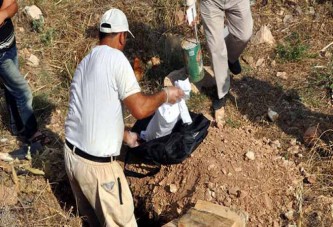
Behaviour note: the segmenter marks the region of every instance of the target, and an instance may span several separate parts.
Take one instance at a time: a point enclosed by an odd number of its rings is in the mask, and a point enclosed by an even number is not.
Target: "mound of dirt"
[[[280,216],[294,208],[295,194],[297,187],[302,180],[295,162],[287,160],[279,155],[280,147],[278,141],[270,141],[266,138],[260,139],[255,138],[255,127],[218,129],[212,127],[204,141],[191,156],[181,164],[169,166],[163,166],[160,172],[154,176],[140,179],[128,177],[137,207],[143,206],[148,213],[150,218],[158,218],[160,223],[165,223],[183,214],[199,200],[209,201],[226,206],[241,209],[249,214],[249,226],[280,226],[288,222]],[[248,152],[255,154],[248,158]]]

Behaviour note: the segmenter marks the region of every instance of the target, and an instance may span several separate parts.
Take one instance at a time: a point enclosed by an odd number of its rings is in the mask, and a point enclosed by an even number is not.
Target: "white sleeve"
[[[138,83],[133,70],[132,67],[127,59],[123,54],[118,64],[116,75],[116,82],[118,90],[119,98],[122,100],[133,94],[137,93],[141,91],[141,89]]]

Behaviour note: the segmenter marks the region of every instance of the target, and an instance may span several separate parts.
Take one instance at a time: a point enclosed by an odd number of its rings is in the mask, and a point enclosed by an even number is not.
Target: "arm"
[[[1,24],[8,18],[10,18],[14,16],[18,10],[18,6],[16,0],[4,0],[2,5],[0,9],[0,24]]]
[[[164,103],[167,102],[172,104],[175,103],[184,96],[184,92],[180,89],[176,87],[167,87],[167,89],[163,91],[161,91],[152,95],[146,95],[141,92],[131,95],[123,100],[125,105],[136,119],[141,119],[149,116],[153,114],[158,108],[160,106]]]

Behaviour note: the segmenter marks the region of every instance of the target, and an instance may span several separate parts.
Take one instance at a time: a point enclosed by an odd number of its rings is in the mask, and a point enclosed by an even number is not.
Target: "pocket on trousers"
[[[108,212],[103,214],[105,218],[107,223],[109,218],[119,225],[124,226],[128,226],[133,221],[134,215],[134,207],[132,195],[129,188],[127,181],[125,177],[122,173],[116,171],[115,178],[109,181],[105,182],[101,184],[102,190],[99,191],[101,203],[103,207],[103,211]],[[122,169],[119,170],[122,171]]]

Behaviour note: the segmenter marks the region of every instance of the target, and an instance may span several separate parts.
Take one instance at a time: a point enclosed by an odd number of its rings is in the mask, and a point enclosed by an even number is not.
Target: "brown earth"
[[[286,60],[278,56],[276,48],[263,44],[255,45],[251,42],[242,57],[243,74],[232,77],[232,88],[228,97],[226,111],[226,125],[222,128],[210,127],[208,136],[192,155],[181,164],[162,167],[156,176],[140,179],[128,177],[134,197],[139,226],[158,226],[182,215],[200,199],[244,210],[249,216],[248,226],[332,226],[333,220],[331,141],[332,135],[332,109],[330,93],[330,86],[333,82],[333,70],[332,47],[323,55],[318,52],[333,40],[333,7],[331,1],[314,1],[292,0],[288,1],[258,1],[252,8],[255,24],[254,33],[263,25],[268,25],[277,43],[298,46],[302,44],[308,47],[306,54],[297,59]],[[131,61],[138,56],[145,63],[153,57],[160,56],[161,64],[155,68],[146,70],[142,84],[145,91],[150,92],[160,89],[163,77],[182,64],[172,62],[177,58],[162,54],[165,33],[183,34],[192,32],[185,26],[179,26],[174,16],[175,12],[183,8],[178,1],[75,1],[59,1],[51,3],[43,0],[33,1],[19,1],[20,11],[14,21],[16,28],[22,74],[26,76],[33,90],[35,110],[40,124],[54,142],[31,160],[16,161],[10,164],[0,162],[0,183],[18,192],[18,202],[14,205],[0,204],[0,226],[81,226],[81,221],[77,215],[72,194],[65,175],[62,158],[62,147],[64,136],[63,126],[67,109],[69,83],[76,65],[85,54],[96,42],[96,27],[99,16],[107,8],[114,6],[121,8],[128,15],[132,31],[136,36],[136,40],[130,40],[125,53]],[[8,153],[25,145],[8,133],[7,126],[8,119],[2,93],[0,99],[1,125],[0,152]],[[24,6],[36,3],[43,11],[46,22],[41,33],[32,30],[30,24],[21,12]],[[209,89],[201,95],[193,95],[188,105],[192,111],[204,113],[208,116],[212,115],[210,108],[213,89]],[[322,133],[312,146],[307,146],[302,136],[309,126],[317,126]],[[40,66],[34,69],[26,64],[26,60],[32,52],[42,60]],[[199,25],[205,64],[210,63],[202,30]],[[279,113],[279,118],[273,123],[267,117],[268,107]],[[37,176],[26,170],[28,166],[44,170],[45,176]],[[129,168],[139,171],[146,166],[141,164],[130,164]],[[246,152],[254,152],[254,160],[246,159]],[[130,126],[134,120],[127,115],[126,121]],[[287,72],[285,77],[277,77],[277,72]]]

